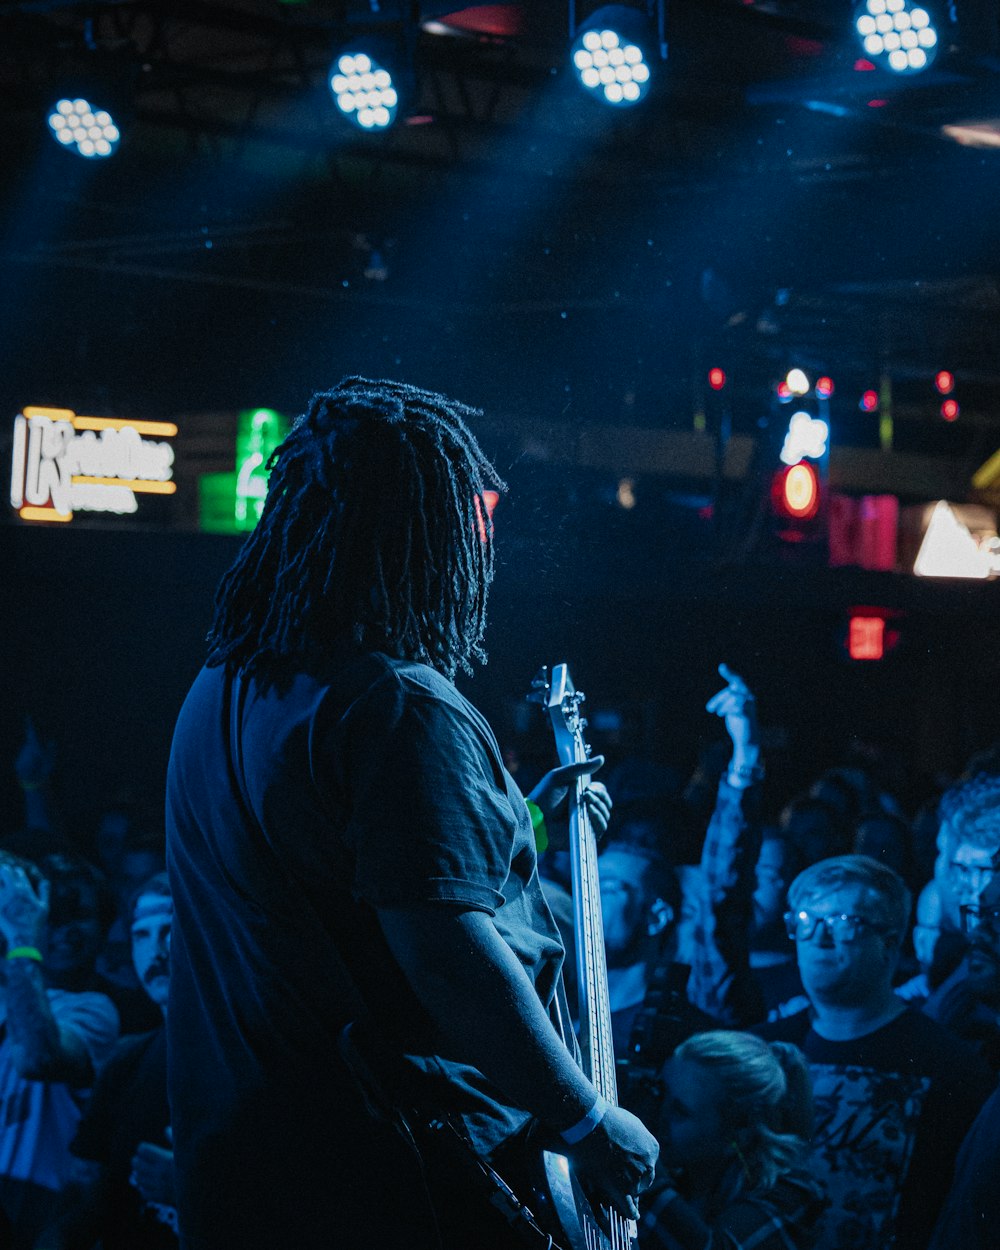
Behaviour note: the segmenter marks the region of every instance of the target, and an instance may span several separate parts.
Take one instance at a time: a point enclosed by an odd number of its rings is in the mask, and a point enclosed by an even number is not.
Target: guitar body
[[[618,1250],[593,1215],[588,1201],[570,1167],[566,1156],[546,1151],[541,1158],[548,1195],[558,1227],[566,1244],[567,1250]],[[619,1241],[619,1247],[632,1246],[632,1242]]]

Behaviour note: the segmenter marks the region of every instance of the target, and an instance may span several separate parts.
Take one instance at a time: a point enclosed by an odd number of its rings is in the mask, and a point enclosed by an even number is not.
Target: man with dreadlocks
[[[501,484],[464,423],[472,411],[443,397],[396,383],[349,378],[314,400],[274,455],[264,515],[220,587],[208,658],[179,715],[168,776],[168,860],[175,906],[168,1033],[170,1092],[182,1241],[188,1250],[497,1248],[522,1243],[462,1170],[450,1176],[449,1202],[435,1201],[434,1159],[418,1158],[389,1107],[406,1108],[412,1125],[448,1116],[477,1154],[499,1163],[534,1126],[561,1146],[596,1199],[631,1217],[653,1173],[657,1144],[637,1119],[603,1103],[572,1057],[559,1032],[561,944],[537,882],[532,821],[486,722],[452,685],[453,673],[480,659],[494,549],[482,491]],[[544,809],[583,767],[549,773],[534,796]]]

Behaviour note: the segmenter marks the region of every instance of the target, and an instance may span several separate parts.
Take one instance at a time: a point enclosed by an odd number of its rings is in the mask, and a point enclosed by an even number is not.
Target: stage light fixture
[[[60,98],[48,112],[48,127],[53,137],[63,148],[87,159],[101,159],[109,157],[116,151],[121,139],[120,131],[110,112],[88,97]]]
[[[919,73],[930,65],[936,56],[939,40],[938,33],[930,12],[921,5],[910,0],[865,0],[855,21],[855,30],[862,43],[866,55],[877,65],[899,74]]]
[[[375,53],[359,49],[339,52],[328,74],[328,84],[337,106],[343,117],[361,129],[369,132],[384,130],[391,126],[397,117],[399,106],[399,90],[391,72]]]
[[[619,108],[626,108],[638,103],[648,92],[652,80],[650,49],[655,46],[652,29],[644,14],[627,6],[613,5],[598,9],[579,28],[571,46],[570,57],[578,81],[587,93],[603,103]]]

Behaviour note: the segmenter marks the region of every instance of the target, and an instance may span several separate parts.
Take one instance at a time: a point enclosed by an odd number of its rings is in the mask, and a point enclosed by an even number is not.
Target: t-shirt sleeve
[[[56,997],[51,1002],[53,1017],[59,1028],[74,1032],[80,1037],[90,1056],[96,1074],[108,1058],[119,1034],[119,1018],[116,1008],[106,995],[94,992],[87,992]]]
[[[494,747],[472,715],[456,703],[387,680],[351,710],[341,725],[341,758],[346,765],[341,774],[350,812],[344,836],[354,861],[353,895],[377,908],[423,902],[443,902],[482,910],[492,915],[502,903],[518,823],[504,785],[503,767]]]

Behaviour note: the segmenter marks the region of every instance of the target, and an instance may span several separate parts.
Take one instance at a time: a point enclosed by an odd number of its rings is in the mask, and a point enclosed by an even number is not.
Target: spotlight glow
[[[384,130],[392,124],[398,112],[399,97],[389,70],[379,65],[365,52],[339,54],[328,77],[328,83],[336,105],[345,118],[366,131]],[[582,56],[591,55],[583,51]]]
[[[118,127],[114,124],[111,114],[83,98],[71,100],[65,98],[59,100],[49,114],[47,120],[50,132],[60,145],[87,159],[106,158],[116,150],[121,137]]]
[[[867,55],[896,73],[916,73],[926,68],[934,58],[938,41],[938,36],[929,11],[910,0],[866,0],[863,10],[856,19],[855,28]]]
[[[574,43],[570,57],[579,82],[586,91],[602,102],[617,107],[627,107],[639,101],[646,93],[651,76],[642,48],[627,39],[619,32],[608,27],[585,30]]]

